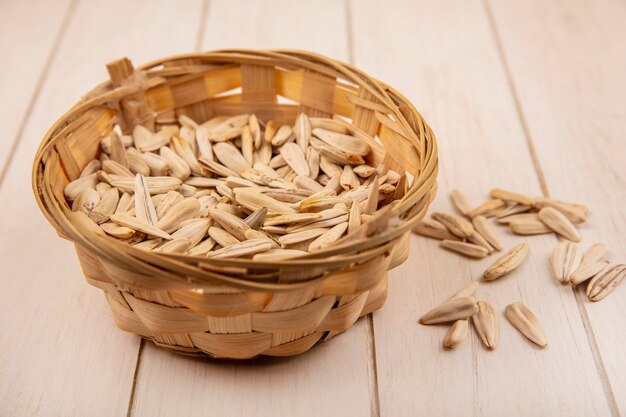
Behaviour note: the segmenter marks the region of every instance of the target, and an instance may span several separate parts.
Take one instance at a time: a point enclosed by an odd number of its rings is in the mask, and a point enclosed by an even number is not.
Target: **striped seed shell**
[[[136,157],[141,160],[149,167],[150,171],[150,175],[155,176],[167,176],[169,173],[169,165],[165,159],[159,155],[154,153],[149,152],[145,153],[132,149],[128,149],[127,153],[131,159]]]
[[[111,160],[115,161],[125,168],[129,168],[129,165],[127,156],[126,149],[120,137],[114,130],[110,136],[110,156]]]
[[[195,246],[188,250],[187,254],[191,256],[200,256],[205,255],[212,250],[216,243],[213,239],[209,237]]]
[[[300,113],[296,119],[294,126],[294,133],[296,138],[296,142],[303,152],[307,150],[312,130],[311,124],[308,116],[304,113]]]
[[[135,215],[138,220],[154,225],[158,220],[157,213],[152,200],[148,191],[146,181],[143,175],[137,174],[135,178],[135,189],[134,193],[135,207]]]
[[[158,228],[168,233],[172,233],[178,229],[183,221],[196,217],[200,208],[200,204],[196,198],[188,198],[172,206],[155,225]]]
[[[460,190],[454,189],[450,194],[452,200],[454,205],[460,213],[461,213],[467,217],[472,210],[472,206],[467,197]]]
[[[441,245],[445,248],[451,250],[469,257],[477,258],[481,258],[485,257],[490,253],[487,249],[481,246],[469,243],[453,240],[442,240]]]
[[[147,177],[145,178],[148,191],[151,195],[165,193],[169,191],[175,190],[181,186],[182,182],[180,179],[171,177]],[[116,178],[111,180],[111,185],[121,190],[122,191],[131,193],[134,192],[134,178]]]
[[[271,243],[273,249],[274,248],[280,248],[280,246],[276,240],[269,236],[266,232],[253,229],[249,229],[245,231],[245,235],[246,239],[250,240],[253,239],[261,239],[266,240]]]
[[[135,234],[135,230],[124,226],[121,226],[115,223],[111,222],[106,222],[99,225],[105,233],[114,237],[121,239],[126,239],[130,238]]]
[[[94,174],[98,171],[101,170],[101,161],[100,161],[96,159],[90,162],[84,167],[79,176],[79,178],[83,178],[89,175]]]
[[[322,211],[333,208],[336,204],[341,203],[350,204],[350,200],[345,199],[345,198],[331,196],[327,197],[310,197],[306,198],[301,202],[299,207],[299,211],[305,213],[313,213]]]
[[[102,161],[102,170],[109,174],[113,174],[125,177],[134,177],[133,173],[126,167],[115,161],[111,159],[107,159],[109,160]]]
[[[217,258],[234,257],[239,257],[252,255],[272,249],[272,244],[264,239],[251,239],[224,247],[216,251],[207,253],[207,257]]]
[[[164,146],[159,149],[160,156],[167,162],[169,169],[169,175],[181,179],[179,180],[184,180],[190,176],[191,170],[188,164],[175,152],[169,148]]]
[[[491,254],[494,250],[494,249],[481,234],[474,230],[472,234],[468,239],[468,242],[470,242],[474,244],[486,248],[489,254]]]
[[[183,201],[184,197],[180,193],[176,191],[168,191],[161,200],[155,207],[156,212],[157,216],[157,219],[161,219],[172,207],[182,201]]]
[[[310,117],[309,119],[311,123],[312,128],[320,128],[343,134],[349,134],[350,132],[349,125],[345,124],[340,121],[332,119],[317,117]]]
[[[475,299],[472,297],[460,297],[448,300],[421,316],[419,320],[421,324],[428,325],[455,321],[460,319],[464,319],[472,316],[478,312],[478,306]]]
[[[187,239],[190,243],[190,248],[191,248],[198,244],[206,235],[209,227],[212,223],[210,219],[192,219],[187,221],[175,232],[171,235],[175,239]]]
[[[573,285],[578,285],[602,272],[609,267],[609,261],[600,261],[588,264],[583,266],[582,264],[571,274],[570,279],[570,283]]]
[[[501,210],[505,208],[505,202],[499,199],[492,199],[473,209],[466,215],[471,218],[480,215],[482,215],[486,217],[490,217],[494,216]]]
[[[471,281],[470,283],[465,286],[460,290],[450,297],[447,299],[450,300],[455,298],[468,297],[473,297],[475,294],[479,286],[479,282],[477,281]]]
[[[256,210],[263,207],[268,208],[268,213],[283,214],[289,214],[296,213],[296,210],[292,208],[288,205],[280,202],[257,191],[245,188],[238,188],[234,190],[236,202],[251,210]]]
[[[292,128],[287,125],[281,125],[277,130],[274,136],[272,137],[271,142],[272,145],[278,147],[284,145],[291,137],[293,133]]]
[[[505,316],[512,325],[529,340],[538,346],[544,348],[547,346],[545,335],[536,317],[530,309],[520,302],[515,302],[508,305],[505,309]]]
[[[569,240],[576,242],[580,242],[580,236],[576,228],[563,213],[552,207],[544,207],[539,212],[539,218],[550,228],[560,235]]]
[[[185,161],[185,162],[190,169],[192,173],[200,176],[204,175],[203,169],[199,163],[194,152],[192,148],[186,140],[182,138],[174,135],[171,139],[171,145],[176,154]]]
[[[201,156],[198,160],[200,164],[210,171],[220,176],[224,177],[235,176],[239,176],[239,174],[231,169],[205,156]]]
[[[261,130],[260,125],[257,118],[255,114],[251,114],[249,118],[248,123],[253,140],[254,149],[258,149],[261,145]]]
[[[173,239],[171,235],[157,227],[141,222],[134,217],[126,214],[120,213],[115,213],[110,216],[111,221],[121,226],[124,226],[151,236],[159,237],[164,239],[169,240]]]
[[[221,142],[223,143],[218,143],[213,146],[213,150],[214,154],[221,163],[236,174],[232,176],[239,176],[239,173],[248,168],[252,168],[252,164],[247,161],[236,146],[229,142]]]
[[[282,155],[285,161],[292,169],[297,175],[307,177],[309,176],[309,167],[303,151],[300,146],[292,142],[283,145],[280,149],[280,155]]]
[[[358,176],[354,173],[352,169],[349,165],[344,165],[342,173],[340,177],[340,184],[345,191],[350,190],[359,187],[360,183]]]
[[[508,221],[500,221],[504,219],[504,218],[518,214],[524,213],[528,212],[531,208],[531,206],[516,203],[512,203],[507,205],[507,207],[500,211],[496,215],[497,220],[498,218],[498,222],[505,223]]]
[[[602,260],[607,250],[607,246],[603,243],[596,243],[591,246],[588,249],[584,254],[581,261],[581,267],[589,265],[597,262]]]
[[[516,217],[516,219],[512,219],[508,224],[511,231],[516,234],[521,235],[534,235],[551,233],[555,232],[550,228],[543,222],[534,214],[534,213],[529,215],[524,214],[520,215],[510,216],[512,217]]]
[[[267,226],[276,225],[281,225],[285,224],[290,225],[294,223],[309,222],[320,220],[323,216],[319,213],[296,213],[292,214],[288,214],[268,218],[264,221],[263,225]]]
[[[320,154],[320,161],[319,165],[321,170],[330,177],[335,177],[339,178],[342,172],[342,168],[337,164],[326,157]]]
[[[98,224],[104,223],[109,220],[110,216],[114,213],[117,207],[119,200],[119,191],[115,188],[110,188],[104,192],[98,204],[93,208],[89,214],[89,218]]]
[[[129,170],[134,174],[140,173],[145,176],[150,176],[151,170],[147,163],[145,163],[143,159],[139,158],[136,153],[127,153],[127,158]]]
[[[455,321],[449,329],[444,338],[443,342],[443,346],[448,349],[454,349],[459,345],[465,340],[468,333],[469,326],[468,323],[468,319],[461,319]]]
[[[144,240],[138,243],[133,244],[133,248],[134,247],[139,249],[150,250],[154,249],[163,243],[163,239],[159,238],[154,238],[152,239]]]
[[[253,153],[254,155],[254,139],[251,130],[249,126],[245,126],[242,128],[241,139],[241,151],[242,155],[247,162],[252,166],[254,162]]]
[[[91,174],[84,177],[80,177],[70,182],[65,186],[64,191],[64,195],[71,201],[75,200],[80,193],[84,190],[88,188],[95,188],[98,182],[97,175],[95,174]]]
[[[249,168],[244,170],[240,173],[242,178],[246,179],[254,183],[259,185],[268,186],[273,188],[290,189],[295,189],[296,187],[292,182],[287,181],[274,172],[270,174],[268,171],[263,172],[258,170],[254,168]]]
[[[360,218],[361,214],[360,209],[360,204],[352,204],[350,208],[349,214],[348,229],[348,233],[352,233],[358,229],[361,225],[361,221]]]
[[[320,156],[318,151],[314,147],[309,146],[306,151],[305,156],[309,169],[309,178],[315,179],[319,176],[320,168],[319,164],[320,162]]]
[[[367,214],[371,215],[375,212],[378,207],[378,198],[380,186],[380,182],[377,176],[373,181],[369,188],[369,189],[365,205],[362,211],[363,214]]]
[[[175,126],[163,126],[157,133],[153,133],[141,125],[136,125],[132,134],[134,143],[137,150],[144,152],[156,151],[168,144],[172,136],[178,132],[178,128]]]
[[[560,282],[564,284],[570,282],[571,276],[576,269],[580,266],[582,255],[580,250],[576,244],[570,241],[563,240],[558,242],[552,251],[551,262],[552,271],[555,278]]]
[[[84,189],[76,198],[72,203],[72,211],[81,211],[88,215],[96,206],[100,200],[100,194],[93,188],[89,187]]]
[[[313,239],[323,234],[329,230],[328,228],[314,228],[306,230],[283,235],[278,238],[278,241],[283,247],[306,241],[307,240]]]
[[[466,239],[470,237],[474,229],[471,223],[459,216],[446,213],[436,212],[432,214],[432,218],[437,221],[438,221],[448,228],[449,231],[456,236],[462,239]]]
[[[251,230],[250,226],[241,219],[232,214],[216,209],[209,210],[209,215],[221,226],[240,241],[246,239],[245,232],[247,230]]]
[[[368,154],[371,150],[370,146],[360,139],[353,136],[335,132],[321,128],[314,128],[312,132],[316,137],[332,147],[349,154],[354,154],[364,156]]]
[[[534,208],[541,209],[547,207],[551,207],[557,210],[567,217],[571,222],[575,224],[584,222],[589,211],[588,207],[580,204],[561,202],[563,201],[554,200],[546,198],[539,198],[534,200]]]
[[[441,223],[433,219],[427,218],[423,218],[412,230],[413,232],[420,235],[437,239],[442,240],[458,240],[458,237],[450,233],[448,229]],[[352,206],[359,206],[357,203]]]
[[[223,247],[227,247],[240,242],[239,240],[220,227],[212,226],[208,230],[209,236],[216,242]]]
[[[115,213],[124,213],[128,211],[132,208],[134,208],[134,195],[130,193],[124,192],[123,192],[118,202],[118,204],[116,208]]]
[[[267,216],[268,211],[266,207],[262,207],[255,210],[249,215],[244,220],[245,223],[253,229],[258,229],[264,222]]]
[[[472,322],[475,330],[486,349],[495,349],[499,340],[499,324],[496,312],[493,306],[489,303],[485,301],[477,301],[478,311],[472,318]]]
[[[290,259],[308,254],[308,252],[300,250],[290,249],[271,249],[261,253],[254,254],[253,259],[255,261],[259,261],[272,262]]]
[[[533,199],[525,195],[497,188],[491,190],[490,194],[492,198],[502,200],[508,202],[512,202],[528,206],[532,206],[534,203]]]
[[[307,176],[297,176],[294,180],[295,185],[299,188],[309,190],[315,192],[323,191],[324,187],[313,179]]]
[[[311,252],[323,249],[329,246],[341,238],[346,231],[348,227],[348,222],[344,222],[334,226],[323,234],[314,240],[309,246],[308,250]]]
[[[477,215],[472,219],[472,223],[474,228],[493,248],[499,251],[503,249],[503,245],[497,235],[495,231],[489,222],[488,219],[481,215]]]
[[[610,293],[621,283],[626,275],[626,265],[620,264],[599,273],[591,279],[587,287],[586,292],[587,296],[590,301],[599,301],[606,297]]]
[[[373,175],[376,171],[376,169],[368,165],[364,164],[356,166],[353,169],[356,174],[361,178],[365,178],[364,179],[368,178]]]
[[[156,249],[156,251],[164,253],[185,253],[192,246],[190,241],[186,239],[175,238],[175,239],[166,242],[161,246]]]
[[[499,278],[509,273],[521,265],[528,255],[528,245],[525,243],[521,243],[510,250],[484,271],[483,276],[484,280],[489,281]]]

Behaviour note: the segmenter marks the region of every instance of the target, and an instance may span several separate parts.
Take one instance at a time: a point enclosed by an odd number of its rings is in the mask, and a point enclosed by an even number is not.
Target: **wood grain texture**
[[[361,347],[366,346],[366,321],[360,320],[350,331],[338,336],[329,343],[318,345],[304,355],[288,358],[264,358],[248,361],[225,361],[187,358],[171,354],[147,342],[142,357],[131,415],[156,417],[177,415],[194,416],[212,415],[221,416],[259,416],[263,415],[280,416],[368,416],[370,412],[367,381],[367,350]]]
[[[434,241],[414,236],[408,262],[391,273],[389,298],[386,307],[374,314],[374,321],[381,415],[408,416],[419,410],[425,415],[571,415],[582,416],[611,414],[574,297],[551,278],[547,260],[555,239],[545,236],[526,238],[514,237],[499,228],[507,249],[524,240],[530,244],[529,260],[514,273],[497,281],[481,284],[477,297],[491,302],[499,313],[501,324],[500,346],[493,352],[486,351],[473,332],[470,340],[453,352],[444,351],[441,346],[446,327],[426,327],[416,324],[420,315],[455,292],[471,279],[479,279],[483,271],[497,256],[474,262],[445,251]],[[452,211],[448,193],[453,187],[463,190],[476,205],[486,200],[488,191],[498,186],[536,195],[541,191],[484,8],[480,1],[398,1],[392,2],[364,1],[352,2],[356,66],[387,81],[407,95],[422,112],[437,134],[441,161],[438,197],[433,207]],[[548,337],[549,349],[540,350],[529,344],[503,319],[502,310],[512,301],[525,302],[540,319]]]
[[[0,68],[0,90],[3,98],[0,102],[0,123],[3,127],[3,137],[0,141],[0,178],[6,167],[15,141],[24,119],[25,113],[37,95],[45,69],[46,64],[55,51],[54,46],[62,34],[62,22],[69,15],[71,0],[62,0],[53,2],[44,0],[3,2],[0,17],[0,54],[4,61]]]
[[[369,346],[367,322],[363,319],[345,333],[301,356],[286,360],[266,358],[242,363],[191,360],[170,355],[147,343],[141,362],[131,416],[164,416],[176,413],[193,416],[204,415],[208,409],[215,415],[253,416],[258,415],[287,416],[314,416],[327,415],[350,416],[370,416],[370,402],[368,370]],[[331,1],[301,2],[261,1],[211,1],[201,49],[236,47],[272,48],[283,47],[295,47],[315,50],[338,59],[346,59],[347,55],[344,9],[342,3]]]
[[[591,213],[588,223],[582,227],[583,249],[600,240],[609,246],[608,258],[617,263],[626,261],[626,236],[623,229],[626,224],[626,171],[623,164],[626,159],[626,56],[623,45],[626,34],[626,3],[618,0],[591,2],[577,1],[558,3],[535,0],[515,2],[505,8],[501,2],[493,1],[489,3],[519,101],[550,195],[555,198],[579,202],[589,205]],[[626,357],[622,349],[626,344],[626,327],[620,319],[626,317],[626,286],[622,285],[601,303],[590,303],[581,290],[579,300],[590,321],[599,351],[599,365],[603,365],[608,375],[613,396],[621,414],[626,414]],[[568,287],[561,292],[570,293]]]
[[[183,21],[196,22],[201,5],[200,1],[157,2],[102,2],[91,0],[79,3],[66,30],[66,36],[49,68],[39,97],[30,115],[12,162],[0,189],[0,232],[3,237],[0,241],[2,289],[0,297],[0,415],[13,416],[59,415],[68,416],[97,416],[126,415],[139,343],[139,338],[116,328],[103,295],[84,281],[72,246],[57,237],[36,206],[30,191],[30,169],[32,158],[41,138],[52,123],[89,89],[106,78],[105,63],[126,53],[139,62],[193,48],[198,25],[183,26],[174,31],[163,30],[171,24],[173,14]]]
[[[626,360],[621,347],[626,345],[624,285],[598,304],[589,303],[550,277],[548,257],[555,241],[551,236],[519,238],[497,229],[507,248],[525,240],[530,246],[529,261],[514,273],[493,283],[482,283],[477,296],[494,304],[500,320],[500,345],[494,352],[484,350],[474,332],[456,351],[444,351],[441,345],[447,326],[419,326],[418,316],[479,275],[498,255],[476,262],[442,250],[436,241],[412,236],[411,259],[391,273],[389,302],[374,317],[376,363],[371,363],[373,342],[367,321],[361,320],[349,331],[299,357],[240,362],[196,360],[171,354],[145,342],[133,395],[131,399],[139,338],[117,330],[101,292],[84,283],[73,248],[54,234],[30,196],[30,164],[39,140],[50,125],[84,93],[107,76],[104,63],[126,55],[136,64],[158,57],[192,50],[237,47],[311,49],[352,63],[403,91],[425,116],[439,138],[441,165],[438,199],[433,207],[453,211],[447,192],[459,187],[477,204],[487,199],[487,191],[496,185],[538,196],[543,185],[553,197],[589,204],[592,216],[581,229],[584,249],[598,240],[607,243],[611,260],[625,262],[626,180],[623,167],[626,156],[626,57],[623,46],[626,29],[626,3],[622,0],[551,2],[538,0],[348,1],[348,9],[339,1],[236,0],[120,1],[76,0],[68,14],[69,0],[2,2],[0,17],[0,90],[0,120],[8,133],[0,142],[0,172],[9,166],[0,187],[0,281],[0,415],[23,416],[177,415],[347,415],[351,416],[478,415],[589,416],[626,414]],[[545,352],[534,347],[507,323],[502,313],[506,304],[518,300],[525,302],[543,323],[549,345]],[[18,144],[10,166],[5,160],[15,138]]]

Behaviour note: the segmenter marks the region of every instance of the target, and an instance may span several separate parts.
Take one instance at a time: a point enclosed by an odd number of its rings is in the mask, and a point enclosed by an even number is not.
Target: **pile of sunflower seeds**
[[[98,225],[106,234],[139,248],[161,252],[211,257],[243,257],[269,261],[291,258],[328,247],[375,217],[385,205],[403,196],[408,187],[407,176],[386,168],[384,164],[374,167],[366,163],[372,151],[373,139],[340,120],[310,117],[300,113],[293,126],[272,121],[263,123],[253,114],[215,117],[201,124],[184,115],[178,117],[178,124],[163,125],[155,133],[142,126],[136,126],[131,135],[123,135],[117,126],[110,135],[101,140],[101,159],[91,161],[78,178],[67,185],[64,191],[74,212]]]

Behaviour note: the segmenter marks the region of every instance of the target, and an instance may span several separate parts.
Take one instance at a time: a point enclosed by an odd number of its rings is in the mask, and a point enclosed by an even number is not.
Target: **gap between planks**
[[[537,154],[535,145],[527,123],[515,85],[510,67],[506,57],[495,19],[488,0],[483,0],[483,4],[485,9],[490,28],[492,32],[497,52],[501,62],[515,107],[516,113],[520,122],[537,177],[539,183],[544,197],[549,198],[550,194],[542,167]],[[571,290],[575,297],[581,320],[583,324],[589,345],[602,386],[613,417],[620,417],[618,405],[604,364],[593,328],[584,304],[584,299],[574,286]]]
[[[24,114],[15,135],[11,140],[3,166],[0,166],[0,186],[1,188],[6,173],[11,165],[16,151],[19,139],[23,134],[25,128],[43,87],[48,75],[48,71],[43,70],[51,67],[56,56],[57,52],[66,33],[67,29],[76,9],[79,0],[71,0],[64,15],[59,29],[56,34],[52,45],[46,58],[41,72],[37,80],[35,88],[25,109]]]
[[[135,397],[137,383],[141,361],[142,353],[143,353],[146,341],[144,338],[141,337],[136,360],[131,389],[126,416],[127,417],[131,417],[133,414],[133,408]],[[210,0],[203,0],[200,15],[200,20],[196,39],[194,47],[194,51],[200,51],[206,27],[206,21],[208,20],[210,5]]]
[[[137,358],[135,364],[135,368],[134,370],[132,383],[127,410],[126,417],[131,417],[132,413],[132,410],[135,398],[135,392],[141,360],[142,355],[146,341],[141,336],[139,345]]]
[[[195,44],[195,51],[200,51],[202,44],[205,32],[205,22],[207,21],[210,4],[210,0],[203,0],[200,16],[200,20],[199,27]]]
[[[370,400],[370,417],[380,417],[380,404],[378,384],[378,375],[376,355],[376,348],[373,312],[366,315],[367,323],[367,339],[368,365],[367,363]],[[352,7],[351,0],[344,0],[344,11],[345,19],[348,60],[349,65],[354,65],[354,43],[352,19]]]

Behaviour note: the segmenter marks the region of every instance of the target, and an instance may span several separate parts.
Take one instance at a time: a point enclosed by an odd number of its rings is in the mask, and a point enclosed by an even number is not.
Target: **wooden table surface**
[[[490,188],[495,186],[587,204],[592,213],[581,229],[584,249],[596,241],[606,242],[612,260],[626,262],[626,1],[622,0],[404,0],[303,1],[163,0],[142,1],[116,0],[0,0],[0,120],[3,130],[0,147],[0,416],[505,416],[618,416],[626,413],[626,284],[600,303],[589,303],[583,293],[559,284],[550,276],[548,258],[556,238],[552,235],[522,238],[501,232],[507,246],[527,240],[531,253],[528,262],[513,276],[480,287],[478,297],[492,302],[501,316],[501,345],[494,351],[486,351],[474,333],[456,351],[444,351],[440,343],[447,328],[418,326],[419,315],[471,280],[476,280],[493,259],[474,261],[444,252],[435,241],[413,236],[409,261],[392,271],[387,305],[343,334],[299,357],[236,362],[191,359],[171,354],[116,328],[102,293],[84,282],[72,245],[58,238],[40,213],[31,194],[30,169],[35,150],[48,127],[86,91],[107,78],[104,63],[126,55],[136,64],[174,53],[232,47],[309,49],[349,62],[396,87],[413,101],[437,134],[440,152],[439,193],[433,207],[450,211],[449,190],[459,187],[476,203],[484,201]],[[503,319],[503,307],[518,299],[532,307],[544,326],[550,346],[544,351],[528,343]]]

